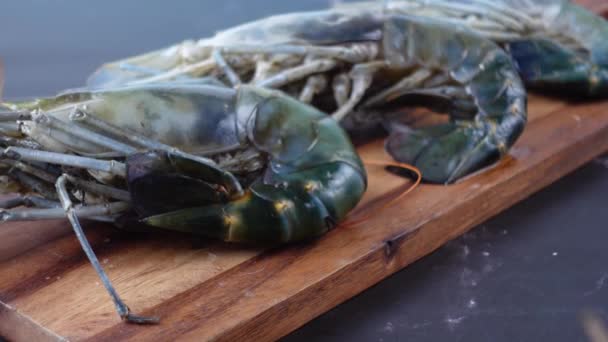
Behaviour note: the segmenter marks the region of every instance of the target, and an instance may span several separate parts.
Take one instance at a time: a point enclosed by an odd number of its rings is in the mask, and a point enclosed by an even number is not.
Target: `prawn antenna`
[[[418,187],[422,181],[422,174],[420,170],[414,166],[404,163],[385,161],[372,160],[368,159],[363,161],[364,164],[374,166],[381,166],[386,168],[390,167],[411,172],[415,175],[415,180],[413,184],[388,202],[383,204],[380,208],[373,211],[376,213],[386,209],[396,204],[400,200]],[[372,210],[364,210],[365,212],[363,217],[343,223],[348,226],[353,226],[369,220],[373,215],[371,211]],[[354,216],[358,213],[355,212],[353,216]]]

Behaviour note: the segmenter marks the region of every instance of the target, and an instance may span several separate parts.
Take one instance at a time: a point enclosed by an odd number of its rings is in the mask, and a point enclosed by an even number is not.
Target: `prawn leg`
[[[120,317],[127,322],[138,324],[157,324],[160,318],[154,317],[147,317],[136,315],[131,313],[127,305],[122,301],[114,287],[111,283],[87,239],[81,226],[78,217],[68,194],[66,187],[66,176],[60,176],[56,183],[56,188],[64,211],[74,231],[81,246],[110,296],[114,303],[117,311]]]
[[[55,219],[61,219],[66,217],[65,211],[59,202],[39,202],[37,201],[32,203],[40,206],[22,209],[0,209],[0,222],[25,221],[33,221]],[[108,204],[104,204],[84,206],[74,206],[74,211],[78,217],[100,221],[109,222],[114,222],[115,216],[125,213],[131,209],[130,203],[125,202],[113,202]],[[43,207],[48,205],[50,207]]]
[[[302,79],[314,74],[326,72],[336,67],[337,64],[335,60],[327,59],[317,59],[319,60],[314,60],[302,65],[289,69],[283,71],[264,80],[257,81],[256,85],[262,87],[275,88],[279,88],[294,81]]]
[[[50,208],[61,207],[59,202],[49,200],[43,197],[38,196],[24,195],[19,195],[19,196],[6,199],[0,201],[0,209],[11,209],[22,206],[28,207],[43,208]]]
[[[363,64],[357,64],[352,69],[349,76],[351,80],[352,88],[349,98],[333,113],[331,115],[335,120],[340,121],[346,116],[352,112],[355,107],[361,100],[365,96],[366,92],[373,82],[374,73],[385,67],[385,63],[380,61]]]
[[[232,86],[236,86],[242,83],[241,79],[238,75],[228,63],[224,58],[221,52],[216,49],[212,55],[218,66],[223,72],[226,76],[230,82]]]
[[[16,147],[7,147],[0,155],[16,159],[28,161],[48,163],[58,165],[71,166],[91,170],[100,171],[123,177],[126,175],[126,167],[124,163],[118,162],[113,160],[109,161],[73,155]]]
[[[323,75],[316,75],[308,77],[305,85],[302,89],[298,97],[301,102],[306,103],[310,103],[315,95],[316,95],[322,91],[327,87],[327,77]]]

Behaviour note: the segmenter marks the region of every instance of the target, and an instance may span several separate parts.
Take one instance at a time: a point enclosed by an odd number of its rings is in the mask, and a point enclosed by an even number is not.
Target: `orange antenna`
[[[393,162],[389,162],[373,160],[364,160],[363,163],[368,165],[381,166],[385,167],[390,166],[399,168],[411,171],[415,173],[417,177],[413,185],[408,188],[402,192],[397,196],[385,204],[378,210],[381,211],[397,203],[401,199],[412,191],[419,186],[422,180],[422,175],[421,171],[417,168],[411,165],[403,163]],[[371,218],[373,216],[369,211],[366,215],[361,218],[357,219],[353,221],[348,221],[344,222],[344,225],[352,226],[363,222]]]

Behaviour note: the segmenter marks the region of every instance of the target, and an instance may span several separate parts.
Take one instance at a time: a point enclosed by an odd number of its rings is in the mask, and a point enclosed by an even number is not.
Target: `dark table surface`
[[[608,320],[608,158],[600,158],[527,200],[519,204],[355,298],[327,313],[286,337],[286,341],[332,340],[377,341],[535,341],[543,339],[554,341],[586,341],[580,319],[581,313],[591,310],[601,319]],[[82,85],[87,75],[103,62],[155,49],[189,38],[203,37],[223,28],[274,13],[323,8],[330,3],[326,0],[286,1],[258,0],[188,1],[119,1],[89,2],[74,0],[2,0],[0,7],[0,55],[5,62],[6,76],[5,97],[10,99],[53,94],[63,89]]]

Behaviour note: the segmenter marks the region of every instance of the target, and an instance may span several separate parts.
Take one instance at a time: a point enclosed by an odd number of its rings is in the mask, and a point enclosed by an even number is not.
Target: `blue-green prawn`
[[[156,320],[131,314],[109,283],[81,230],[79,220],[83,218],[130,225],[138,222],[147,226],[181,231],[236,243],[273,245],[316,238],[337,226],[359,202],[367,186],[366,172],[348,136],[334,120],[318,110],[275,90],[246,85],[233,88],[172,82],[94,90],[69,91],[54,98],[21,103],[5,103],[13,112],[0,114],[3,119],[18,120],[12,136],[3,136],[4,147],[0,163],[4,175],[28,194],[2,202],[2,221],[43,220],[68,216],[80,240],[114,300],[120,317],[130,322],[149,323]],[[31,208],[13,209],[23,205]]]
[[[394,0],[342,4],[327,10],[273,16],[223,31],[212,37],[186,41],[167,48],[100,66],[82,89],[68,90],[55,97],[22,102],[3,102],[0,117],[0,172],[5,192],[20,191],[25,195],[0,202],[2,221],[37,220],[68,217],[80,241],[115,303],[120,317],[131,323],[155,323],[156,319],[131,314],[110,283],[81,231],[79,217],[119,224],[138,222],[152,228],[171,229],[237,243],[280,244],[316,238],[338,225],[359,202],[368,185],[365,170],[344,128],[351,131],[380,124],[390,133],[385,148],[397,161],[415,164],[427,182],[451,183],[493,163],[507,153],[525,128],[527,117],[527,88],[549,91],[565,90],[583,97],[605,96],[608,85],[608,27],[606,21],[564,0],[456,0]],[[422,105],[449,115],[447,121],[427,127],[408,127],[402,121],[403,107]]]

